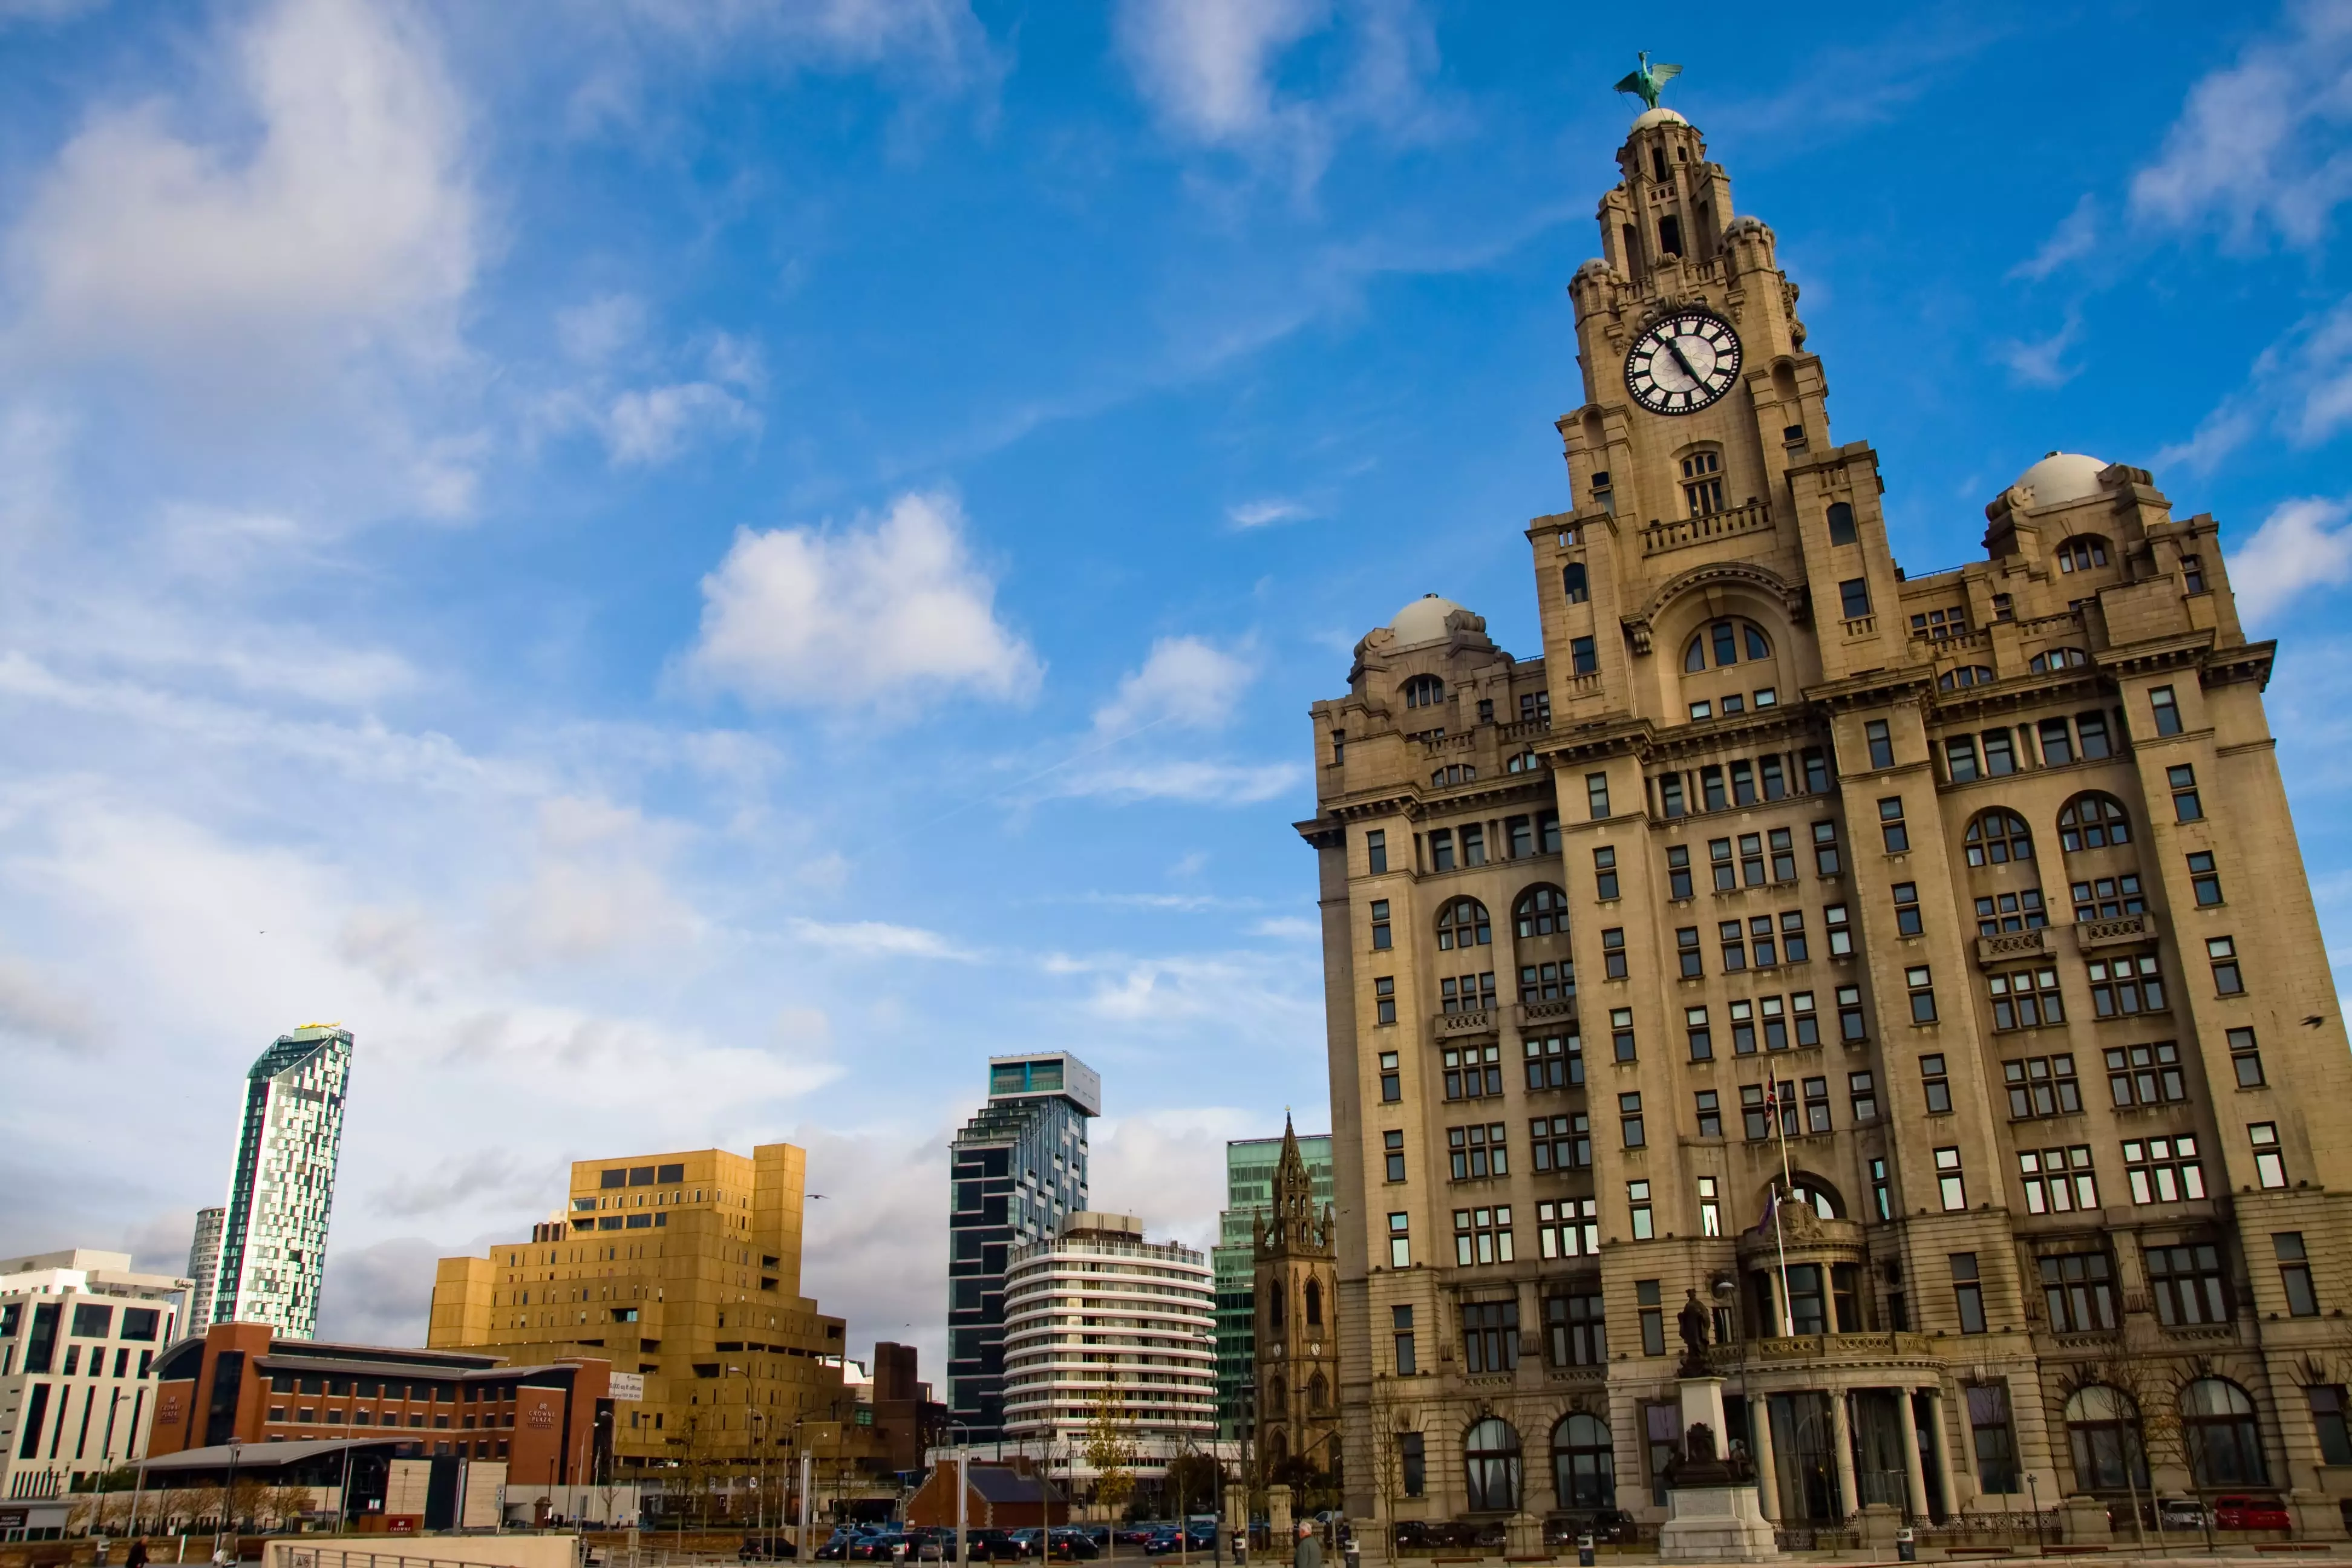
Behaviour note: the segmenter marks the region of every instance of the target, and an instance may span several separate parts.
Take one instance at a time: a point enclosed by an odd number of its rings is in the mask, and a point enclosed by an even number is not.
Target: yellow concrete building
[[[1318,815],[1298,827],[1318,854],[1324,926],[1349,1511],[1396,1521],[1664,1511],[1662,1467],[1682,1437],[1680,1316],[1708,1325],[1729,1431],[1761,1472],[1763,1510],[1793,1530],[2063,1503],[2068,1532],[2105,1540],[2108,1505],[2195,1489],[2280,1497],[2307,1531],[2341,1536],[2352,1482],[2352,1142],[2326,1134],[2323,1108],[2352,1104],[2352,1060],[2263,703],[2275,647],[2243,636],[2212,518],[2178,515],[2146,470],[2053,452],[1950,531],[1982,557],[1907,577],[1889,553],[1876,453],[1831,434],[1828,365],[1811,351],[1769,226],[1734,210],[1729,177],[1682,115],[1654,107],[1634,121],[1599,211],[1601,254],[1573,274],[1581,400],[1561,418],[1569,506],[1525,527],[1543,646],[1515,659],[1468,609],[1430,595],[1361,639],[1343,693],[1313,708]]]
[[[610,1360],[614,1373],[643,1377],[643,1399],[615,1398],[610,1447],[621,1471],[677,1460],[722,1463],[796,1454],[803,1445],[837,1454],[856,1404],[843,1389],[844,1324],[800,1293],[804,1151],[782,1143],[757,1146],[750,1158],[716,1149],[574,1163],[563,1216],[534,1226],[530,1240],[493,1245],[485,1256],[443,1258],[438,1265],[430,1319],[429,1347],[488,1350],[522,1364],[582,1354]]]

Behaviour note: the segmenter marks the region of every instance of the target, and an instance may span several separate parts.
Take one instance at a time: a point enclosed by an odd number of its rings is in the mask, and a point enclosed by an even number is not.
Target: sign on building
[[[643,1374],[614,1372],[608,1374],[609,1397],[615,1401],[643,1402],[645,1384]]]

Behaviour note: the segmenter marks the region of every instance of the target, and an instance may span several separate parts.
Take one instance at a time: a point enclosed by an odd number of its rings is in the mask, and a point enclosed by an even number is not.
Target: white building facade
[[[1090,1429],[1107,1412],[1135,1448],[1134,1473],[1153,1475],[1186,1448],[1212,1451],[1217,1425],[1213,1275],[1204,1253],[1178,1245],[1148,1243],[1139,1219],[1084,1210],[1069,1215],[1058,1236],[1014,1248],[1009,1260],[1005,1295],[1004,1430],[1010,1444],[1066,1462],[1074,1480],[1091,1474],[1084,1455]]]
[[[221,1233],[218,1267],[213,1281],[209,1322],[264,1322],[289,1338],[313,1338],[354,1039],[349,1031],[331,1025],[310,1025],[278,1037],[249,1069],[239,1149]]]
[[[210,1207],[198,1210],[187,1268],[192,1286],[184,1321],[194,1329],[212,1322],[212,1305],[219,1268],[222,1237],[226,1212],[225,1207]]]
[[[76,1479],[134,1463],[143,1457],[153,1410],[152,1363],[178,1331],[186,1279],[132,1272],[127,1254],[75,1249],[0,1260],[0,1496],[14,1501],[63,1497]]]

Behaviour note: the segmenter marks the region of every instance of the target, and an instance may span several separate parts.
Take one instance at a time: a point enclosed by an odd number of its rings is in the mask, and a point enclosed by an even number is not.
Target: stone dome
[[[2105,460],[2087,455],[2053,451],[2026,469],[2012,485],[2011,491],[2024,510],[2038,510],[2091,497],[2100,493],[2099,474],[2109,466]]]
[[[1741,215],[1734,217],[1726,225],[1724,232],[1727,238],[1750,233],[1759,233],[1769,237],[1772,231],[1763,220],[1752,215]]]
[[[1664,124],[1688,125],[1686,119],[1672,109],[1662,106],[1647,110],[1632,123],[1631,130],[1635,132]]]
[[[1596,258],[1586,260],[1579,267],[1573,276],[1574,280],[1591,279],[1601,279],[1614,276],[1614,270],[1605,259]]]
[[[1442,640],[1448,636],[1446,621],[1451,615],[1464,608],[1457,604],[1432,592],[1404,606],[1391,618],[1390,628],[1394,635],[1396,647],[1404,647]]]

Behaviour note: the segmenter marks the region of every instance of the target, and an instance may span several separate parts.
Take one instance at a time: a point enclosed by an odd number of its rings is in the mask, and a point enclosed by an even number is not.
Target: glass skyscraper
[[[281,1036],[257,1059],[247,1074],[243,1125],[229,1200],[223,1219],[209,1321],[267,1323],[286,1338],[313,1339],[354,1037],[346,1029],[312,1024]]]
[[[1228,1206],[1221,1215],[1218,1245],[1213,1249],[1216,1320],[1219,1436],[1234,1438],[1249,1435],[1254,1418],[1249,1398],[1255,1381],[1254,1221],[1272,1213],[1273,1183],[1284,1140],[1278,1137],[1230,1141],[1227,1145]],[[1308,1171],[1314,1200],[1318,1206],[1332,1203],[1333,1184],[1331,1138],[1322,1133],[1296,1139]]]
[[[1068,1052],[991,1058],[988,1100],[951,1143],[948,1398],[950,1417],[978,1441],[1003,1436],[1004,1280],[1009,1252],[1014,1245],[1054,1237],[1067,1215],[1087,1208],[1087,1120],[1100,1112],[1100,1079]]]

